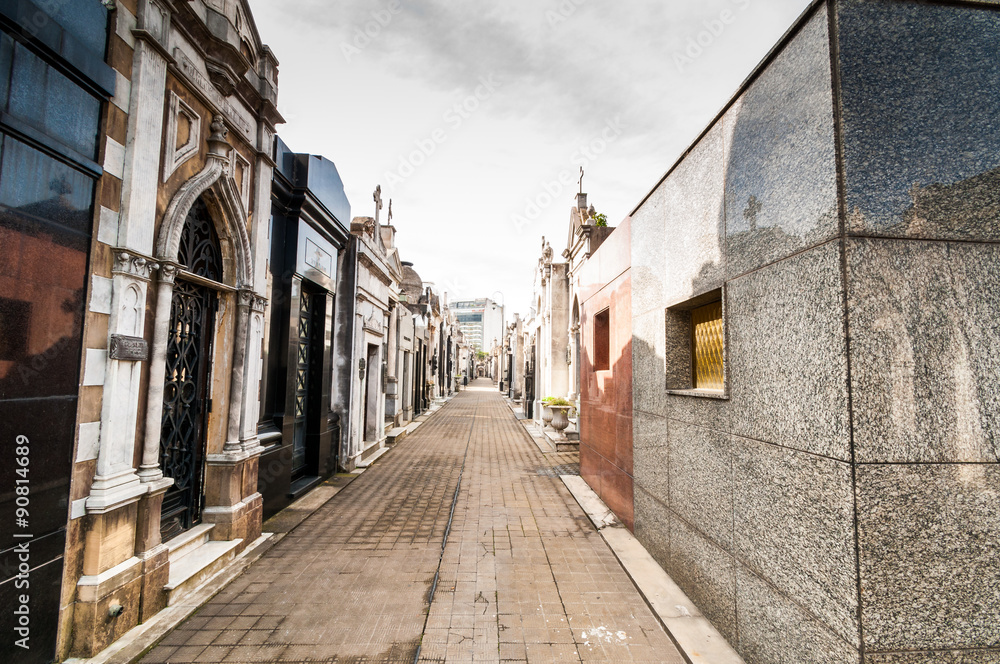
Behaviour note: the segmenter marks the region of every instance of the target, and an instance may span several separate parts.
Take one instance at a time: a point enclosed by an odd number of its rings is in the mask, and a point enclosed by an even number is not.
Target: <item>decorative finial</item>
[[[392,225],[393,212],[392,211],[392,200],[390,197],[389,201],[387,213],[387,225]]]
[[[583,167],[581,165],[580,169],[579,188],[579,193],[583,195],[583,184],[584,174],[585,172]]]

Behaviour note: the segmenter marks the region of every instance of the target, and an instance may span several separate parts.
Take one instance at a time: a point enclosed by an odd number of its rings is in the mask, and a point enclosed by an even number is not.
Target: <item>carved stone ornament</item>
[[[228,97],[232,95],[235,90],[237,81],[234,74],[225,67],[217,63],[210,61],[206,61],[206,67],[209,79],[212,84],[223,96]]]
[[[367,366],[366,358],[360,358],[359,361],[359,378],[363,380],[365,378]]]
[[[109,358],[121,361],[147,361],[149,356],[149,348],[148,343],[144,338],[115,334],[111,334],[109,341]]]
[[[248,308],[252,305],[256,295],[252,290],[244,289],[240,289],[238,292],[238,306]]]
[[[212,132],[208,140],[210,142],[227,142],[228,131],[223,116],[219,115],[215,115],[210,127]]]
[[[162,283],[173,283],[181,267],[172,263],[161,263],[159,266],[159,281]]]
[[[260,313],[264,313],[268,302],[268,299],[262,296],[254,295],[251,305],[252,312]]]
[[[159,265],[151,260],[141,256],[136,255],[124,250],[118,249],[114,251],[114,265],[112,270],[113,274],[120,274],[136,278],[145,281],[149,281],[152,271],[159,268]]]
[[[369,317],[364,320],[363,327],[366,330],[374,333],[378,335],[383,335],[383,326],[382,322],[378,317],[379,312],[375,312]]]

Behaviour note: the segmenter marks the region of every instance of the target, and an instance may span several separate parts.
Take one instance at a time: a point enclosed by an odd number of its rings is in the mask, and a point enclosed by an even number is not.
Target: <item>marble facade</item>
[[[260,40],[247,4],[232,0],[213,0],[178,5],[157,0],[121,1],[112,12],[108,59],[118,74],[104,157],[105,175],[99,190],[98,230],[90,261],[95,294],[104,293],[99,304],[95,298],[84,320],[86,347],[79,413],[79,450],[71,489],[72,500],[79,503],[68,525],[58,656],[92,656],[140,622],[148,620],[179,595],[168,588],[175,557],[163,536],[175,537],[199,525],[207,540],[225,542],[228,553],[240,551],[260,537],[261,497],[256,490],[258,445],[256,427],[266,293],[267,215],[272,167],[271,146],[276,124],[277,62]],[[183,489],[165,464],[160,432],[166,431],[174,403],[166,367],[178,292],[197,291],[215,307],[200,335],[213,355],[198,359],[211,365],[191,412],[200,424],[191,444],[203,487],[188,498],[183,515],[161,523],[163,498]],[[209,261],[182,248],[196,222],[218,256]]]

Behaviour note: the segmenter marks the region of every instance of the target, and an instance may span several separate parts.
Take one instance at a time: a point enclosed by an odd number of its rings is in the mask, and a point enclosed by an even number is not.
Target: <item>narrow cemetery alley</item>
[[[680,663],[683,659],[607,545],[558,476],[575,472],[577,453],[542,453],[489,380],[481,378],[456,396],[370,468],[311,515],[192,616],[165,637],[143,660],[146,664],[201,662],[621,662]]]

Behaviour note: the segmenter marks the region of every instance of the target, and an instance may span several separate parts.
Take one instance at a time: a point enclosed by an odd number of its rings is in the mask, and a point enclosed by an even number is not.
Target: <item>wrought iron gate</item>
[[[313,344],[314,312],[316,296],[303,290],[300,293],[296,359],[294,404],[292,475],[293,479],[302,474],[306,465],[306,438],[307,434],[311,384],[310,367],[312,362]]]
[[[161,515],[161,535],[164,542],[200,521],[202,490],[206,416],[210,405],[207,398],[210,342],[214,325],[215,293],[206,287],[179,280],[174,285],[167,350],[160,449],[160,462],[164,475],[174,479],[174,485],[165,493]]]

